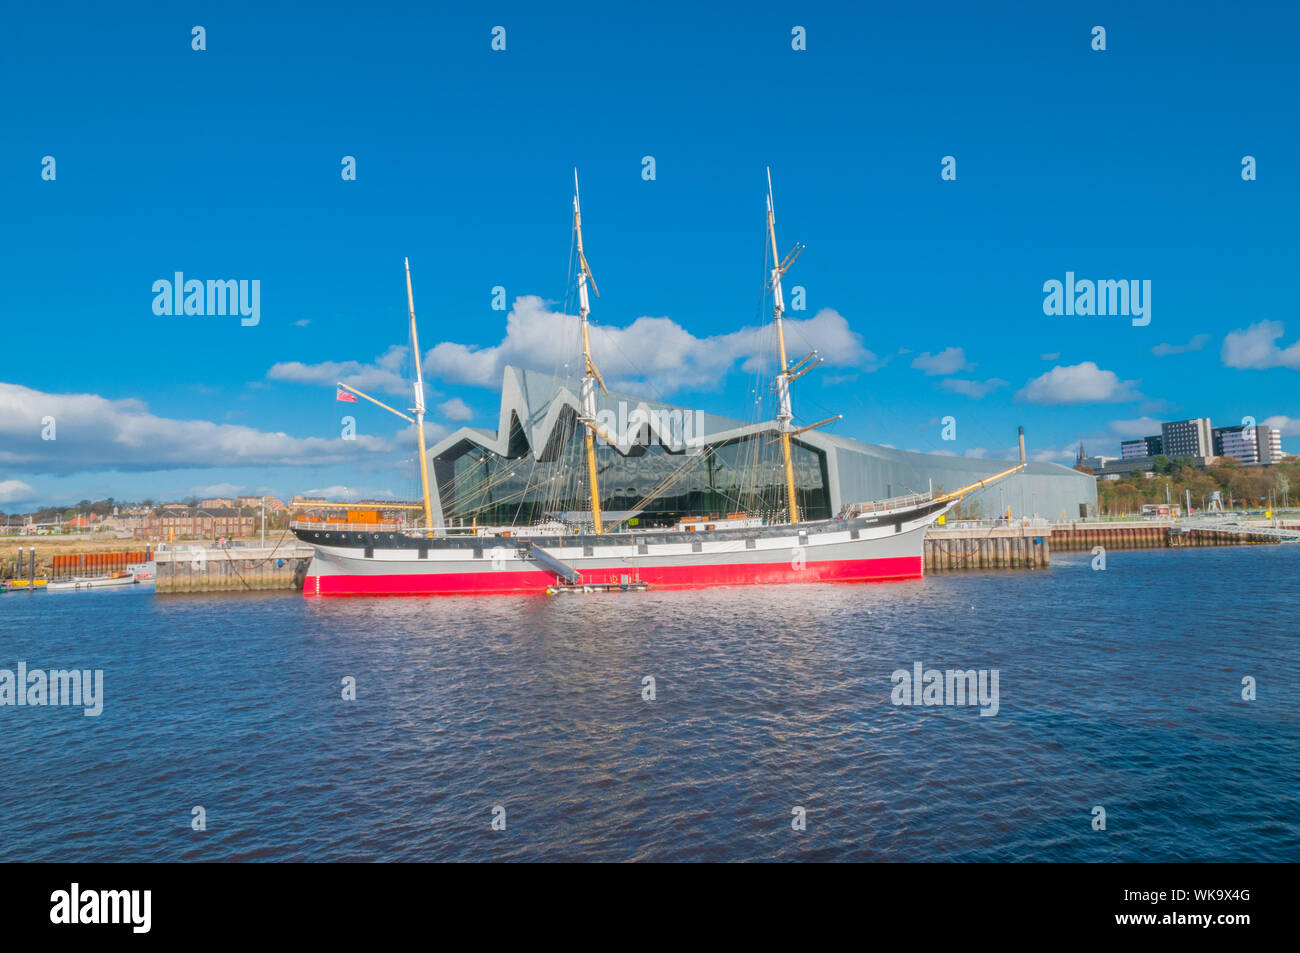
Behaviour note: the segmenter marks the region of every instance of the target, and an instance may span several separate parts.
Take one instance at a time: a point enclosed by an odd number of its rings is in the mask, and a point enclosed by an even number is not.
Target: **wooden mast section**
[[[421,366],[422,361],[415,316],[409,258],[404,258],[410,322],[410,331],[415,367],[416,379],[413,385],[415,405],[413,409],[417,436],[424,509],[427,535],[434,535],[425,438],[423,425],[426,408]]]
[[[598,383],[603,393],[608,393],[603,380],[592,358],[588,318],[590,309],[587,285],[589,281],[598,298],[599,292],[584,254],[577,172],[575,167],[574,222],[578,260],[578,298],[585,368],[580,390],[580,421],[586,428],[585,443],[591,499],[594,533],[603,534],[603,526],[595,448],[595,437],[600,430],[597,417],[595,389]]]

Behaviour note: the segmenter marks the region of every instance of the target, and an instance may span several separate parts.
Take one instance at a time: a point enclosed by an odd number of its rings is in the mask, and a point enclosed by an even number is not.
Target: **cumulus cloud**
[[[1140,399],[1142,395],[1135,390],[1136,381],[1122,381],[1114,372],[1101,369],[1093,362],[1089,361],[1069,366],[1058,366],[1030,381],[1016,395],[1016,400],[1045,405],[1055,405],[1128,401]]]
[[[912,360],[910,367],[921,370],[928,376],[945,375],[973,369],[976,365],[972,363],[968,363],[964,354],[964,349],[960,347],[949,347],[935,354],[924,352]]]
[[[747,373],[775,363],[775,338],[773,329],[748,327],[723,335],[697,337],[667,317],[640,317],[625,327],[597,324],[592,326],[592,355],[611,385],[629,390],[646,381],[662,396],[680,389],[714,389],[724,375],[738,366]],[[450,383],[497,388],[506,364],[580,377],[580,333],[578,317],[552,311],[539,296],[520,296],[508,314],[505,336],[498,345],[480,347],[448,341],[439,343],[424,356],[426,375]],[[846,367],[869,365],[876,359],[841,315],[829,308],[806,320],[785,320],[785,330],[792,357],[797,357],[799,345],[818,349],[828,365]]]
[[[1150,350],[1154,356],[1166,356],[1198,351],[1204,348],[1211,338],[1210,334],[1197,334],[1190,339],[1187,344],[1179,345],[1164,343],[1158,344]]]
[[[1133,419],[1112,421],[1108,427],[1112,434],[1124,438],[1137,438],[1161,433],[1161,420],[1148,416]]]
[[[1261,423],[1266,426],[1278,430],[1283,437],[1300,437],[1300,418],[1291,418],[1284,415],[1276,415],[1265,419]]]
[[[264,466],[318,466],[355,461],[377,451],[391,451],[398,445],[394,439],[358,435],[355,440],[318,437],[299,438],[280,432],[264,432],[245,426],[162,417],[151,413],[143,402],[133,399],[109,399],[98,395],[45,393],[19,385],[0,383],[0,465],[11,469],[64,474],[100,469],[138,471],[198,467]],[[55,440],[42,440],[43,419],[53,417]]]
[[[1260,321],[1243,330],[1234,330],[1226,336],[1221,349],[1221,361],[1227,366],[1240,369],[1266,369],[1280,366],[1300,371],[1300,340],[1283,349],[1275,343],[1286,332],[1282,322]]]
[[[0,481],[0,504],[7,504],[17,502],[26,502],[34,500],[36,496],[36,492],[32,486],[20,480],[12,479]]]
[[[943,380],[940,385],[944,390],[969,397],[973,399],[981,399],[989,393],[996,389],[1008,385],[1007,381],[995,378],[984,381],[951,378]]]
[[[410,379],[404,372],[410,350],[404,346],[394,345],[371,363],[349,361],[306,364],[296,361],[274,363],[267,374],[268,379],[297,383],[332,387],[339,381],[366,392],[380,392],[398,395],[412,394]]]
[[[466,421],[472,419],[474,413],[461,398],[452,398],[438,405],[438,409],[442,416],[449,420],[456,421]]]

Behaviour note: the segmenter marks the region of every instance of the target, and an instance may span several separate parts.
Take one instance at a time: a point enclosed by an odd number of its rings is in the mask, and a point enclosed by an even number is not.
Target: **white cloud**
[[[301,319],[294,322],[294,326],[301,327],[307,327],[310,323],[310,319]]]
[[[981,399],[989,393],[996,389],[1008,385],[1007,381],[995,378],[984,381],[951,378],[943,380],[940,385],[944,390],[969,397],[973,399]]]
[[[1284,415],[1276,415],[1265,419],[1260,423],[1271,428],[1277,429],[1283,437],[1300,437],[1300,418],[1291,418]]]
[[[1136,438],[1160,433],[1162,421],[1152,417],[1146,416],[1140,418],[1112,421],[1109,426],[1110,433],[1123,438]]]
[[[188,495],[200,497],[234,497],[242,495],[255,495],[252,491],[241,485],[224,482],[222,483],[190,487]]]
[[[775,363],[775,331],[770,327],[741,329],[733,333],[699,338],[666,317],[639,317],[626,327],[592,324],[592,356],[611,386],[632,390],[645,381],[662,397],[681,389],[713,389],[736,364],[747,373]],[[498,388],[506,364],[576,377],[581,375],[579,318],[550,310],[538,296],[519,296],[507,317],[506,335],[498,345],[482,347],[442,341],[425,355],[424,370],[429,377],[451,383]],[[787,319],[784,325],[791,356],[797,360],[800,347],[817,348],[829,366],[866,366],[876,359],[840,314],[825,308],[808,320]]]
[[[454,421],[466,421],[472,419],[473,411],[461,398],[453,398],[438,405],[438,409],[445,418]]]
[[[399,449],[405,449],[415,452],[417,445],[417,437],[414,423],[401,426],[396,434],[397,445]],[[450,433],[451,429],[437,422],[426,419],[424,425],[425,440],[427,445],[431,445]]]
[[[924,352],[912,360],[910,367],[921,370],[928,376],[953,374],[961,371],[973,369],[976,365],[972,363],[968,363],[964,354],[964,349],[960,347],[948,347],[934,355]]]
[[[1177,345],[1162,343],[1152,348],[1151,353],[1156,356],[1166,356],[1198,351],[1202,349],[1211,339],[1211,335],[1202,333],[1195,335],[1184,345]]]
[[[1242,369],[1264,369],[1282,366],[1300,371],[1300,340],[1282,349],[1275,342],[1286,332],[1282,322],[1262,321],[1251,325],[1245,330],[1234,330],[1226,336],[1221,349],[1221,361],[1227,366]]]
[[[1040,354],[1040,359],[1046,361],[1054,361],[1060,358],[1060,352],[1052,352]]]
[[[1133,388],[1137,381],[1121,381],[1114,372],[1101,369],[1092,361],[1070,366],[1058,366],[1030,381],[1016,395],[1016,399],[1042,405],[1053,405],[1128,401],[1141,399],[1141,395]]]
[[[357,361],[329,362],[306,364],[296,361],[274,363],[267,374],[268,379],[329,387],[342,382],[363,391],[407,395],[412,394],[410,378],[403,372],[410,355],[407,346],[394,345],[368,365]]]
[[[281,432],[264,432],[245,426],[161,417],[151,413],[143,402],[133,399],[110,399],[92,394],[51,394],[12,384],[0,383],[0,466],[58,474],[100,469],[145,470],[203,467],[264,466],[317,466],[356,461],[371,453],[392,451],[397,445],[394,439],[358,435],[355,440],[318,437],[293,437]],[[55,440],[41,439],[45,417],[55,418]]]
[[[34,500],[36,496],[36,492],[32,486],[20,480],[12,479],[0,481],[0,504],[7,504],[17,502],[28,502]]]
[[[339,485],[333,485],[327,487],[315,488],[303,491],[300,495],[310,497],[324,497],[328,500],[342,502],[361,500],[396,500],[395,496],[391,491],[358,487],[350,487]]]

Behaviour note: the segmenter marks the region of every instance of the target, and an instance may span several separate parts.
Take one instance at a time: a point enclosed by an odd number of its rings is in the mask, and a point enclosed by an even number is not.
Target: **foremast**
[[[426,409],[422,376],[421,357],[413,301],[412,283],[409,262],[409,258],[404,258],[411,340],[415,366],[415,380],[413,384],[414,406],[411,410],[416,416],[412,417],[341,381],[336,386],[364,399],[414,425],[417,435],[426,532],[430,537],[435,534],[423,422]],[[439,519],[441,523],[441,508],[439,504]]]
[[[773,266],[769,281],[774,303],[774,322],[777,334],[780,370],[775,379],[774,388],[778,398],[777,422],[784,464],[789,520],[791,524],[800,522],[792,457],[792,437],[840,419],[841,414],[798,429],[794,428],[790,383],[823,362],[815,350],[793,366],[788,359],[783,324],[784,303],[781,280],[805,246],[797,242],[785,260],[780,259],[775,233],[774,209],[770,169],[768,167],[767,230],[771,248]]]
[[[415,423],[418,445],[422,491],[426,530],[428,535],[433,536],[434,532],[424,428],[424,417],[426,410],[421,364],[422,364],[413,300],[412,282],[408,258],[404,258],[411,338],[414,358],[416,380],[413,384]]]
[[[603,534],[603,526],[595,448],[595,439],[600,430],[597,417],[595,388],[598,384],[602,392],[609,393],[591,355],[589,324],[590,307],[587,286],[589,281],[598,298],[599,292],[586,259],[583,244],[577,172],[575,168],[574,223],[578,261],[577,287],[584,359],[584,376],[581,383],[579,420],[585,427],[585,446],[590,490],[594,533]]]

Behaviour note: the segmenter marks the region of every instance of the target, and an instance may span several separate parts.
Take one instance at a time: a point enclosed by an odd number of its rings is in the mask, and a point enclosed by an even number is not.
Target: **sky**
[[[1300,13],[1293,4],[1089,3],[959,4],[511,5],[321,4],[176,3],[12,5],[0,36],[0,203],[0,329],[0,511],[112,496],[120,500],[253,493],[412,498],[418,494],[413,428],[372,405],[336,402],[338,379],[403,409],[412,405],[403,259],[410,258],[433,442],[464,425],[496,429],[503,366],[579,373],[570,264],[573,170],[580,174],[586,252],[601,294],[592,300],[596,358],[612,387],[744,420],[770,412],[764,376],[774,373],[770,302],[763,299],[766,168],[771,167],[780,253],[807,244],[784,280],[791,356],[817,349],[826,362],[794,386],[797,425],[843,413],[832,433],[904,449],[992,458],[1011,458],[1022,424],[1032,458],[1072,465],[1080,440],[1089,454],[1117,454],[1120,440],[1159,432],[1159,421],[1209,415],[1217,427],[1252,418],[1281,428],[1286,450],[1300,453],[1300,321],[1295,297]],[[258,281],[257,317],[157,313],[156,281]],[[1046,282],[1130,280],[1150,289],[1146,316],[1045,314]]]

